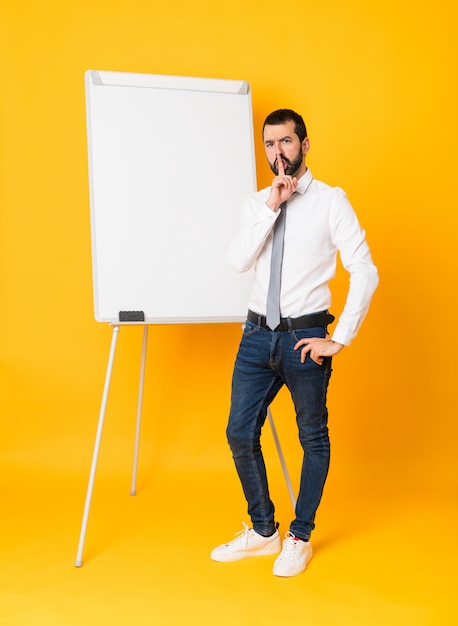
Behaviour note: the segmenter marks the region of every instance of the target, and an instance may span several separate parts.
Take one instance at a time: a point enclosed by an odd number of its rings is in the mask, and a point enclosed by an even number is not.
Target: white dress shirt
[[[365,239],[365,234],[344,191],[338,187],[334,188],[312,178],[312,173],[308,170],[298,181],[297,192],[288,200],[287,207],[282,273],[280,304],[282,317],[298,317],[331,308],[331,294],[328,283],[335,275],[338,251],[343,265],[350,275],[349,289],[345,305],[332,335],[333,340],[344,345],[349,345],[360,327],[368,311],[372,295],[378,284],[378,274]],[[269,187],[248,196],[242,208],[241,230],[229,249],[229,261],[236,271],[243,272],[254,266],[255,272],[252,291],[248,305],[249,309],[261,315],[266,315],[266,301],[269,282],[273,227],[281,211],[274,212],[266,206],[270,191]]]

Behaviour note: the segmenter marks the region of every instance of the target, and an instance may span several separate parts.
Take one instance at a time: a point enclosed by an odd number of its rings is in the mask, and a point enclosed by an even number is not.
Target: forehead
[[[282,138],[288,136],[293,138],[297,138],[295,131],[295,125],[294,121],[290,120],[290,121],[277,125],[266,125],[264,129],[263,137],[264,141],[269,140],[273,140]]]

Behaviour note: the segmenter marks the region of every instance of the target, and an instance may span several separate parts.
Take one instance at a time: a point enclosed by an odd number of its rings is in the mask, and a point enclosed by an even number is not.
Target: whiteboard
[[[238,228],[242,203],[246,196],[256,190],[256,181],[251,95],[249,84],[244,81],[113,72],[90,70],[85,73],[94,311],[96,321],[118,323],[120,312],[142,311],[146,323],[192,323],[241,321],[245,319],[252,278],[251,272],[239,274],[232,269],[227,260],[227,250]]]

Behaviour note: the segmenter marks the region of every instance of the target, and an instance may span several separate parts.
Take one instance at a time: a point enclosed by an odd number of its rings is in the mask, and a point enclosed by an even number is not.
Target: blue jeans
[[[266,419],[267,409],[283,385],[287,386],[291,394],[295,409],[300,442],[303,450],[303,460],[294,521],[290,525],[291,533],[304,540],[308,540],[313,529],[316,511],[320,502],[329,467],[330,449],[327,422],[326,398],[332,363],[331,358],[325,358],[322,365],[317,364],[308,356],[303,364],[300,359],[300,350],[294,351],[293,346],[301,339],[307,337],[326,337],[326,327],[318,327],[299,330],[271,331],[246,320],[233,374],[231,407],[227,431],[228,440],[236,467],[248,505],[248,511],[254,530],[265,537],[275,531],[274,505],[270,499],[266,469],[260,443],[261,431]]]

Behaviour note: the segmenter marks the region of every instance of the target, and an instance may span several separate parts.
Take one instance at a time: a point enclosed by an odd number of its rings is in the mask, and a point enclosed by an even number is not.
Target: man
[[[330,376],[332,358],[352,341],[366,316],[372,295],[378,285],[378,275],[362,230],[344,191],[315,180],[305,164],[310,145],[302,116],[289,109],[281,109],[270,114],[263,124],[263,139],[267,159],[275,175],[271,186],[248,197],[243,208],[241,230],[229,249],[229,260],[236,270],[242,272],[254,266],[255,272],[248,314],[233,373],[231,407],[227,431],[228,440],[247,503],[253,528],[247,526],[231,541],[215,548],[210,555],[213,560],[227,562],[248,557],[279,553],[281,548],[280,537],[269,492],[265,466],[260,443],[261,430],[265,422],[268,407],[284,384],[288,387],[294,404],[303,459],[295,516],[285,537],[280,555],[276,559],[273,572],[278,576],[294,576],[304,571],[312,556],[310,538],[328,471],[330,450],[327,422],[326,394]],[[346,302],[331,339],[326,328],[335,318],[327,312],[332,301],[328,284],[335,274],[337,252],[350,277]],[[280,303],[271,302],[271,295],[281,265]],[[274,318],[281,314],[281,319],[270,320],[272,306]],[[284,220],[284,235],[279,227]]]

